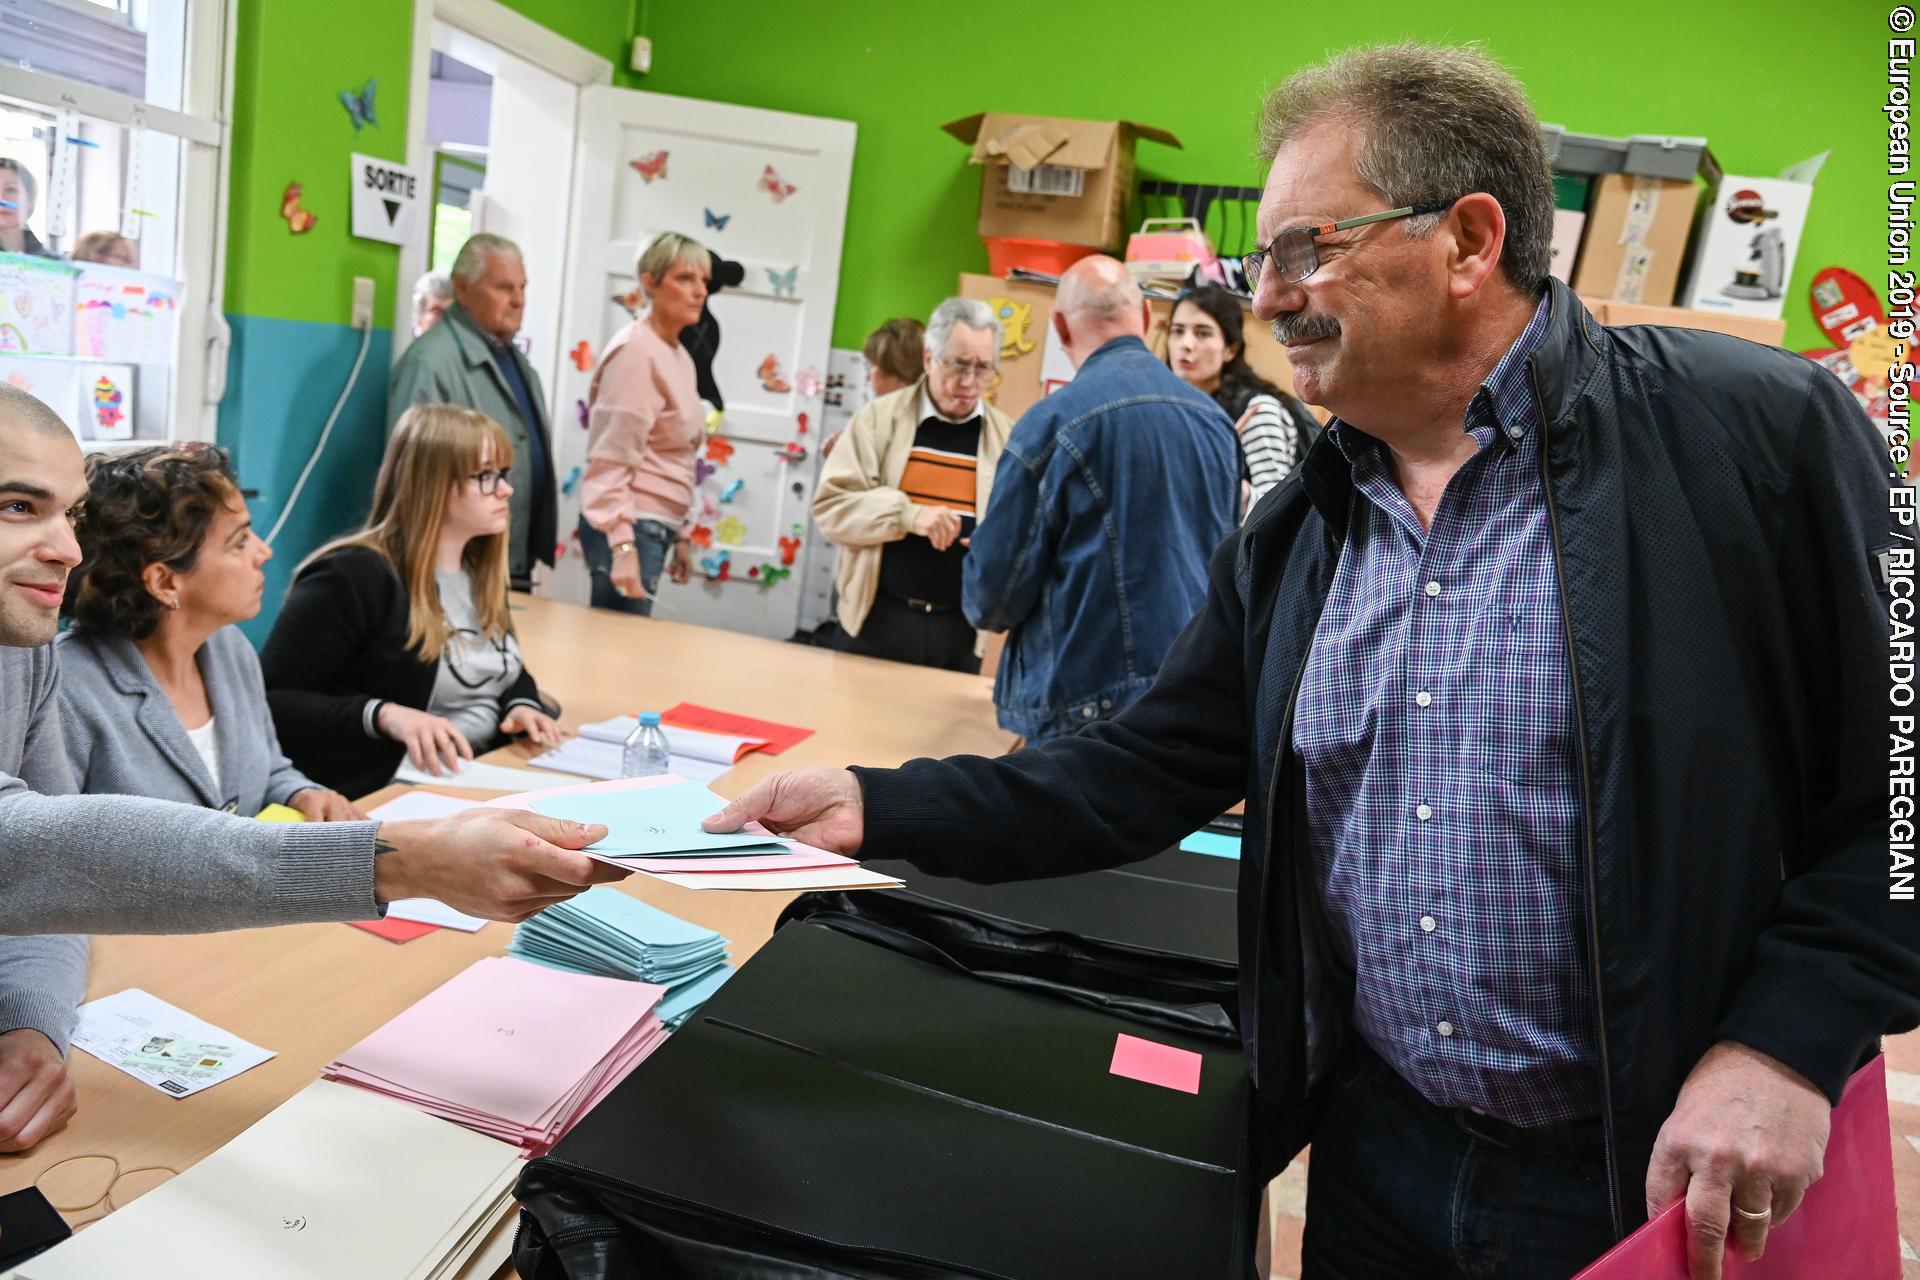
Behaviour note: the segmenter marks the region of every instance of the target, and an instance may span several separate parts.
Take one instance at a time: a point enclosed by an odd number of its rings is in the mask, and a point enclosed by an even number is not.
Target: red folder
[[[1723,1264],[1725,1280],[1812,1280],[1829,1277],[1848,1280],[1899,1280],[1902,1271],[1895,1199],[1884,1057],[1877,1057],[1852,1076],[1834,1113],[1822,1177],[1811,1187],[1793,1216],[1769,1232],[1762,1259],[1748,1264],[1729,1247]],[[1583,1271],[1574,1280],[1688,1280],[1685,1202],[1682,1198]]]
[[[757,738],[766,742],[761,750],[770,755],[777,755],[813,734],[813,729],[757,719],[689,703],[681,703],[662,713],[662,722],[668,725],[726,735]]]

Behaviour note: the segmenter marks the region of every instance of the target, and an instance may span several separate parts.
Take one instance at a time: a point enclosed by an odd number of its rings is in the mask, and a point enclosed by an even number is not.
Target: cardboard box
[[[1769,319],[1683,308],[1636,304],[1596,298],[1582,298],[1584,303],[1600,323],[1608,325],[1660,325],[1704,329],[1774,346],[1782,345],[1787,322],[1778,318]]]
[[[1550,274],[1563,281],[1570,281],[1577,259],[1586,219],[1586,210],[1592,182],[1587,175],[1555,173],[1553,177],[1555,196],[1555,211],[1550,250]]]
[[[1051,313],[1055,290],[1048,285],[1024,281],[1010,281],[987,275],[965,274],[960,277],[958,295],[987,302],[1001,313],[1004,336],[997,383],[988,395],[991,402],[1015,419],[1044,395],[1042,371],[1051,345]],[[1266,379],[1291,392],[1293,385],[1290,364],[1268,326],[1245,312],[1243,329],[1249,364]],[[1164,359],[1172,302],[1152,300],[1153,325],[1146,338],[1149,349]]]
[[[1125,210],[1133,186],[1135,141],[1142,138],[1179,149],[1180,141],[1168,131],[1127,121],[1091,121],[986,112],[948,123],[942,130],[971,146],[970,162],[984,167],[979,232],[982,237],[1022,237],[1117,250],[1126,231]]]
[[[1720,170],[1704,138],[1669,138],[1655,134],[1637,134],[1628,139],[1587,138],[1594,143],[1594,170],[1602,163],[1619,164],[1618,173],[1600,173],[1586,211],[1586,230],[1571,280],[1573,291],[1588,297],[1610,297],[1665,308],[1677,293],[1700,190],[1694,175],[1716,178]]]
[[[1828,154],[1824,152],[1787,169],[1774,179],[1725,174],[1703,207],[1695,237],[1693,264],[1680,302],[1686,307],[1760,318],[1780,319],[1799,243],[1805,227],[1814,181]]]

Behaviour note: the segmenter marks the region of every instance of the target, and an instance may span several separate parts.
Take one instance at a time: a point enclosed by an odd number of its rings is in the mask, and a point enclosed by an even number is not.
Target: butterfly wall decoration
[[[705,219],[705,226],[716,231],[724,231],[731,219],[731,214],[720,215],[715,213],[709,208],[703,208]]]
[[[790,566],[794,564],[798,552],[802,545],[802,540],[798,537],[784,536],[778,539],[778,545],[780,549],[780,561],[783,566]]]
[[[708,556],[701,558],[699,562],[704,576],[710,581],[727,581],[730,575],[730,551],[721,549]]]
[[[762,584],[769,587],[774,586],[791,575],[791,569],[780,567],[770,564],[763,564],[760,568],[759,578]]]
[[[775,393],[785,393],[791,390],[791,385],[780,372],[777,355],[769,354],[758,367],[757,375],[764,390]]]
[[[360,132],[365,125],[379,125],[375,113],[377,78],[369,78],[359,91],[341,91],[338,96],[351,118],[355,133]]]
[[[718,465],[726,465],[730,460],[735,448],[731,441],[720,435],[708,436],[705,453],[708,460]]]
[[[712,530],[709,526],[702,524],[695,524],[689,532],[689,540],[692,545],[704,549],[710,548],[712,544]]]
[[[657,179],[664,179],[667,175],[668,151],[663,149],[629,161],[630,166],[640,175],[645,183],[650,185]]]
[[[796,192],[795,185],[784,180],[771,165],[766,165],[758,184],[759,188],[769,193],[777,205]]]
[[[737,516],[729,515],[721,520],[715,528],[715,535],[718,541],[724,544],[738,545],[744,541],[747,535],[747,524]]]
[[[780,273],[772,268],[765,268],[773,294],[776,298],[780,297],[797,298],[797,269],[797,264]]]
[[[638,288],[619,294],[610,295],[610,300],[624,309],[631,318],[638,318],[642,296]]]
[[[720,501],[724,504],[732,503],[740,492],[744,485],[744,478],[736,477],[729,483],[720,496]]]
[[[717,467],[706,459],[696,457],[695,462],[696,485],[704,483],[706,479],[716,473]]]
[[[285,188],[280,212],[282,217],[287,220],[291,234],[302,234],[310,230],[317,220],[315,215],[301,206],[303,187],[299,182],[291,182]]]
[[[593,368],[593,354],[590,345],[584,340],[576,344],[569,354],[577,370],[584,372],[589,371]]]

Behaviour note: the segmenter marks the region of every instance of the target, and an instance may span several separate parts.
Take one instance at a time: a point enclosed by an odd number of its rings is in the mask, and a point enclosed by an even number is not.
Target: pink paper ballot
[[[1811,1186],[1796,1213],[1769,1233],[1762,1259],[1748,1264],[1730,1249],[1725,1253],[1725,1280],[1805,1280],[1809,1277],[1844,1277],[1848,1280],[1899,1280],[1901,1271],[1884,1058],[1879,1056],[1853,1075],[1834,1114],[1822,1177]],[[1685,1205],[1680,1200],[1580,1273],[1574,1280],[1688,1280]]]
[[[1202,1061],[1201,1054],[1124,1034],[1118,1034],[1110,1068],[1111,1074],[1191,1094],[1198,1094]]]

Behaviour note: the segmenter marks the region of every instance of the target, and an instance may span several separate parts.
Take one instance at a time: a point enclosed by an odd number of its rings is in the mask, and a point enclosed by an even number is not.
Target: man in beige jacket
[[[1012,420],[983,400],[997,368],[1002,329],[991,308],[976,299],[950,298],[936,308],[926,328],[923,356],[925,375],[918,383],[875,399],[857,413],[823,466],[812,512],[824,535],[840,549],[836,569],[838,616],[851,652],[976,673],[975,633],[960,610],[962,571],[969,537],[993,487],[995,465],[1012,429]]]

